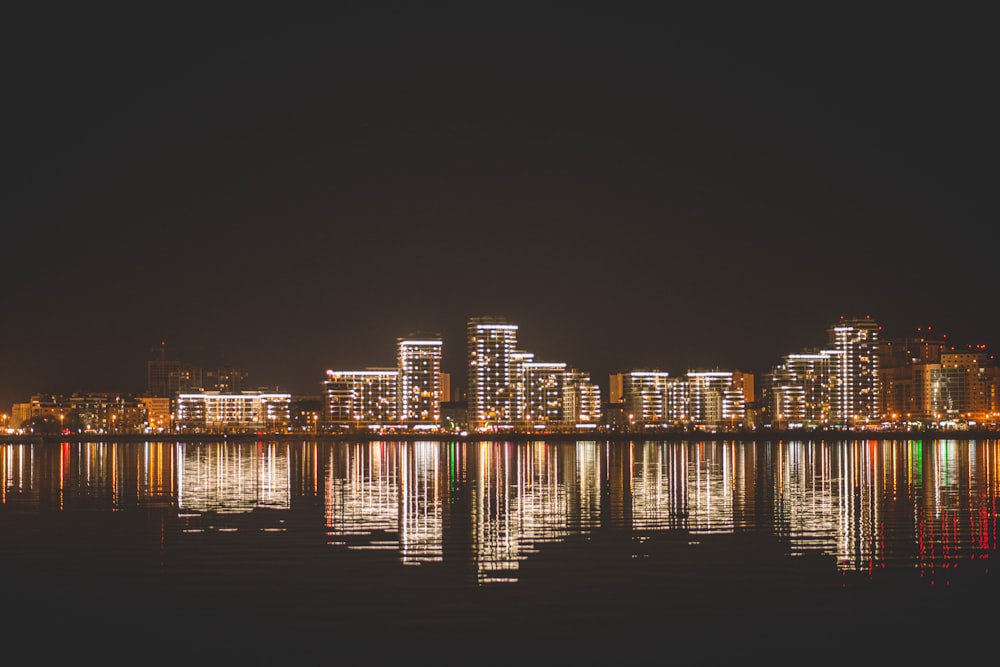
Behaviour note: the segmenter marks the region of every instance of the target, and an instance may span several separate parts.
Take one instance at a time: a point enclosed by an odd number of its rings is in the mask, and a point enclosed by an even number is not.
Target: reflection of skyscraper
[[[402,421],[436,426],[440,420],[441,389],[440,376],[442,353],[442,341],[440,337],[400,338],[398,342],[398,419]]]
[[[512,389],[518,326],[502,318],[476,317],[469,320],[467,326],[469,402],[470,422],[477,427],[493,424],[511,424],[515,417],[515,403]]]
[[[878,360],[877,349],[880,327],[869,318],[843,319],[828,329],[831,346],[842,354],[832,361],[837,364],[837,383],[831,396],[831,419],[834,423],[857,425],[878,420]]]

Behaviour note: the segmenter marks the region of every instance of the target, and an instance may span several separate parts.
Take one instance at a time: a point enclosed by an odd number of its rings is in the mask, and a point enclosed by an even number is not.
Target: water
[[[16,644],[36,659],[90,655],[105,662],[220,660],[253,664],[278,660],[405,660],[422,664],[615,663],[828,660],[950,661],[981,656],[996,625],[997,494],[1000,487],[1000,440],[712,442],[440,443],[221,440],[214,442],[0,444],[0,560],[6,648]]]

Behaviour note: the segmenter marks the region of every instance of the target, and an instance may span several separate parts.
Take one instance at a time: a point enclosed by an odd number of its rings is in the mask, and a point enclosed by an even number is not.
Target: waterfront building
[[[469,418],[472,426],[477,429],[493,426],[511,426],[516,418],[516,407],[514,379],[518,326],[502,318],[484,316],[470,318],[467,324],[469,404]]]
[[[136,399],[138,404],[145,412],[145,425],[152,432],[157,432],[170,431],[172,428],[172,400],[168,397],[151,397],[141,396]]]
[[[996,400],[998,393],[997,378],[1000,374],[993,356],[988,353],[984,344],[969,344],[964,348],[948,343],[947,334],[934,331],[931,327],[918,328],[915,335],[885,340],[880,344],[879,357],[881,384],[880,398],[883,421],[890,424],[963,426],[977,424],[996,424],[1000,415]]]
[[[924,378],[931,365],[940,364],[942,351],[948,350],[947,335],[934,331],[932,327],[920,327],[914,335],[881,340],[879,344],[880,406],[883,421],[894,424],[913,424],[934,418],[925,398],[929,381]]]
[[[398,364],[397,419],[415,428],[437,427],[440,421],[442,340],[439,336],[401,338],[397,340],[397,356]]]
[[[325,405],[324,423],[339,427],[351,426],[355,428],[366,425],[381,424],[397,421],[399,373],[398,368],[370,368],[359,371],[343,371],[327,370],[323,386]]]
[[[691,421],[690,410],[690,395],[689,384],[685,378],[668,378],[665,382],[665,422],[675,426],[689,426]]]
[[[798,388],[794,393],[801,398],[801,412],[794,410],[794,420],[800,420],[803,425],[811,428],[827,426],[830,420],[831,398],[831,355],[818,352],[803,352],[784,355],[784,368],[790,376],[786,382],[790,390],[790,384],[794,383]],[[791,415],[793,411],[790,403],[783,411],[786,415]]]
[[[564,390],[566,374],[566,362],[541,362],[527,361],[519,364],[520,370],[519,375],[523,375],[524,403],[517,406],[518,421],[530,426],[549,424],[561,424],[564,420]]]
[[[801,379],[784,365],[778,365],[766,377],[765,406],[767,421],[773,428],[799,428],[805,426],[807,421],[806,398]]]
[[[982,422],[986,420],[989,409],[989,389],[986,379],[985,354],[977,351],[949,351],[940,353],[940,363],[924,365],[920,372],[923,402],[922,417],[937,424],[943,421],[954,423]]]
[[[869,317],[861,318],[841,318],[840,322],[828,328],[829,339],[832,349],[840,353],[836,360],[835,383],[831,388],[831,423],[859,427],[880,421],[878,347],[880,326]]]
[[[177,430],[199,432],[250,432],[254,431],[281,432],[287,430],[290,420],[291,395],[286,393],[254,391],[245,391],[238,394],[226,394],[213,392],[181,393],[177,396],[174,420]]]
[[[719,428],[725,426],[732,428],[743,425],[746,413],[746,403],[742,391],[733,387],[733,371],[712,370],[714,371],[687,371],[689,417],[692,425],[704,428]]]
[[[562,402],[563,420],[567,425],[595,425],[601,422],[602,417],[600,388],[595,384],[591,382],[589,375],[575,369],[570,369],[565,374]]]
[[[510,354],[511,374],[510,388],[513,399],[513,422],[524,423],[529,417],[530,409],[528,403],[528,382],[526,365],[534,361],[534,353],[516,350]]]
[[[668,422],[668,390],[670,379],[668,372],[656,370],[634,370],[622,374],[622,389],[627,420],[630,427],[639,426],[660,426]]]

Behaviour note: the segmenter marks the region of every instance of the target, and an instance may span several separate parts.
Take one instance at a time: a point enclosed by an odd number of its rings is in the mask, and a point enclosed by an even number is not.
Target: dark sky
[[[244,367],[255,385],[316,394],[326,369],[394,364],[395,338],[417,331],[443,334],[445,370],[464,378],[464,326],[470,315],[505,315],[520,325],[520,344],[542,361],[567,361],[606,387],[607,373],[650,367],[677,373],[699,366],[764,372],[784,354],[826,343],[826,328],[841,315],[869,314],[893,336],[931,323],[957,341],[996,344],[1000,333],[996,274],[996,42],[986,17],[937,7],[935,13],[820,10],[764,13],[717,7],[701,16],[623,5],[470,3],[421,6],[346,2],[324,15],[170,13],[25,15],[8,19],[3,41],[4,138],[0,407],[41,392],[142,391],[149,350],[163,341],[181,357]]]

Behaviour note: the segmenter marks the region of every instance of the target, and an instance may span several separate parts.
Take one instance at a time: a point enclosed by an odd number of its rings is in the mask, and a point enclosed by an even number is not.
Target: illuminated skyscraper
[[[596,424],[602,419],[600,387],[590,381],[589,375],[575,369],[569,369],[565,375],[562,404],[563,422],[570,425],[583,424]]]
[[[742,390],[736,389],[733,384],[733,371],[716,371],[688,371],[687,378],[690,419],[694,425],[704,427],[741,426],[746,416],[746,409],[744,396]]]
[[[834,373],[836,383],[831,394],[831,423],[853,426],[860,426],[880,419],[878,390],[879,385],[878,345],[880,326],[867,317],[843,319],[828,329],[831,346],[840,354],[832,360],[831,369]]]
[[[800,419],[804,425],[811,427],[822,427],[828,425],[830,416],[831,377],[830,364],[841,357],[827,354],[805,352],[786,355],[784,367],[790,375],[789,381],[797,385],[801,391],[801,413],[791,417],[791,408],[784,411],[789,414],[788,419]]]
[[[397,340],[398,362],[398,420],[411,423],[436,427],[440,420],[441,387],[440,380],[442,353],[442,341],[439,336],[423,338],[401,338]]]
[[[516,351],[518,326],[503,318],[485,317],[473,317],[467,323],[469,403],[469,419],[474,428],[479,428],[489,425],[511,425],[517,416],[513,382],[515,373],[514,355]]]
[[[656,370],[649,371],[643,370],[636,370],[622,374],[622,391],[629,425],[660,425],[668,422],[670,418],[668,407],[668,389],[670,382],[669,373]]]
[[[526,422],[532,424],[542,424],[546,423],[557,424],[563,422],[563,395],[566,370],[566,364],[562,362],[528,362],[523,364],[524,383],[526,390],[525,403],[523,407],[519,406],[519,411],[523,409],[523,417]]]
[[[534,412],[529,406],[528,367],[534,360],[534,353],[517,350],[510,355],[510,362],[512,370],[511,388],[514,414],[513,419],[518,422],[527,422],[531,420]]]

